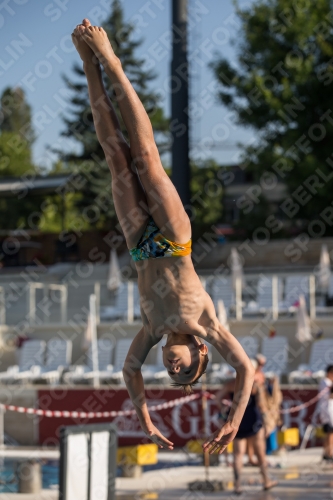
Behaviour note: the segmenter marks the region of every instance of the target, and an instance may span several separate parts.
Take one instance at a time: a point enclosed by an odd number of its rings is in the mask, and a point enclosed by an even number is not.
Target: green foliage
[[[30,148],[25,141],[20,135],[13,132],[3,132],[0,136],[0,180],[15,180],[15,178],[22,179],[25,175],[29,176],[35,173],[35,169],[30,160]],[[35,199],[27,196],[23,196],[23,192],[19,192],[16,196],[15,194],[9,197],[0,196],[0,221],[1,229],[14,229],[18,227],[29,227],[29,217],[31,213],[35,211],[38,206]]]
[[[14,132],[3,132],[0,136],[0,178],[9,177],[17,177],[29,172],[34,172],[35,169],[31,162],[31,158],[30,147],[24,139],[22,139],[20,135]]]
[[[244,149],[243,161],[254,174],[255,181],[259,182],[265,172],[270,172],[278,180],[286,183],[289,193],[298,207],[292,212],[277,206],[276,216],[285,219],[285,226],[294,231],[297,226],[307,228],[309,222],[332,203],[331,186],[333,161],[331,161],[333,133],[333,39],[331,2],[327,0],[291,2],[287,0],[258,0],[245,10],[237,9],[241,24],[241,34],[236,43],[238,53],[237,66],[222,58],[215,61],[212,66],[220,85],[219,97],[226,107],[235,112],[240,125],[251,127],[257,131],[256,145]],[[256,217],[258,223],[263,222],[267,213],[264,205],[258,218],[258,211]],[[254,214],[250,213],[247,217],[242,217],[245,229]],[[309,188],[307,182],[315,182],[314,174],[319,183],[315,189]],[[332,234],[333,229],[327,225],[325,234]],[[301,196],[292,195],[297,188]]]
[[[223,192],[221,180],[219,178],[219,173],[221,169],[212,159],[202,164],[191,164],[191,192],[193,193],[191,202],[192,210],[191,219],[193,240],[197,239],[206,231],[212,231],[212,226],[222,221],[223,209]]]
[[[26,141],[28,145],[31,145],[35,138],[31,120],[31,106],[26,102],[24,91],[20,88],[15,88],[7,87],[3,92],[0,99],[0,132],[14,132],[22,137],[22,139]]]
[[[98,226],[102,227],[116,220],[112,200],[109,169],[106,163],[103,151],[97,140],[89,101],[87,85],[82,67],[76,64],[73,69],[75,81],[67,77],[63,77],[66,83],[73,92],[73,96],[70,101],[70,108],[69,115],[64,118],[65,129],[63,135],[73,139],[80,144],[81,150],[79,154],[68,154],[64,157],[75,169],[79,167],[86,180],[78,205],[81,210],[91,208],[91,212],[99,211]],[[169,138],[168,127],[169,122],[164,116],[162,108],[160,107],[158,94],[150,90],[149,86],[155,77],[154,73],[144,68],[144,61],[136,56],[136,50],[142,45],[142,40],[135,39],[134,35],[135,27],[124,20],[123,9],[120,0],[113,0],[110,15],[103,24],[116,54],[120,59],[124,69],[150,117],[160,152],[164,152],[167,147]],[[112,100],[113,91],[106,76],[104,84]],[[95,218],[92,218],[92,225],[96,226]],[[125,128],[122,133],[127,136]],[[119,114],[116,106],[116,113]]]
[[[3,91],[0,100],[0,180],[15,180],[15,178],[21,180],[36,173],[36,169],[31,160],[31,147],[34,137],[31,122],[31,110],[29,105],[25,100],[25,93],[19,88],[13,89],[9,87]],[[30,224],[29,216],[38,209],[38,203],[36,199],[30,196],[24,196],[22,191],[7,197],[5,196],[0,196],[0,225],[2,230],[23,227],[28,228]]]
[[[73,187],[73,192],[69,189],[63,197],[61,194],[54,193],[43,197],[42,202],[42,216],[39,225],[39,229],[43,232],[51,232],[60,233],[63,231],[83,231],[89,229],[89,224],[83,213],[79,209],[78,204],[81,197],[81,192]],[[55,162],[53,165],[49,175],[70,174],[73,169],[71,165],[65,164],[60,161]]]

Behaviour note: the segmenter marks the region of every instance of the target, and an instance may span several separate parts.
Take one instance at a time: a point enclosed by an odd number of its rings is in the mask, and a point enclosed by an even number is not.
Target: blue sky
[[[72,76],[72,63],[80,61],[69,36],[73,29],[85,17],[90,18],[92,24],[100,24],[107,16],[110,11],[111,0],[6,0],[0,4],[0,26],[1,44],[0,67],[0,94],[5,87],[19,85],[25,90],[27,99],[32,108],[34,128],[38,137],[33,147],[34,160],[39,166],[50,167],[55,158],[47,151],[47,145],[56,145],[66,151],[78,147],[60,137],[63,126],[60,114],[66,111],[65,95],[66,87],[60,75]],[[254,134],[235,125],[229,112],[217,103],[215,81],[208,64],[216,54],[223,54],[231,60],[235,60],[235,52],[231,42],[239,33],[239,23],[231,0],[188,0],[190,16],[189,43],[191,78],[191,132],[192,156],[196,158],[214,158],[221,164],[237,163],[239,150],[235,143],[251,141]],[[126,20],[134,21],[137,35],[145,38],[138,55],[145,58],[148,64],[158,75],[152,86],[162,94],[165,113],[169,116],[170,100],[167,90],[167,84],[171,60],[171,48],[168,42],[168,34],[171,21],[171,0],[122,0]],[[240,6],[250,3],[240,0]]]

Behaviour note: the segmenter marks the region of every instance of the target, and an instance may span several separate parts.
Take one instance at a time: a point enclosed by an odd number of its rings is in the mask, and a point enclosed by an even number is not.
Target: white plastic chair
[[[333,339],[323,339],[314,342],[311,348],[309,363],[299,365],[298,369],[290,373],[289,378],[290,383],[300,382],[305,383],[310,383],[324,377],[326,368],[328,365],[333,364]]]
[[[238,342],[239,342],[245,351],[249,358],[255,358],[258,353],[259,347],[259,343],[258,339],[252,336],[246,336],[242,337],[237,337]]]
[[[273,276],[260,276],[257,287],[257,294],[258,308],[261,313],[271,312],[273,307]],[[281,280],[282,279],[278,278],[278,304],[280,304],[282,297],[282,293],[283,289]]]
[[[41,368],[41,372],[38,374],[34,374],[30,381],[37,383],[36,382],[40,381],[49,383],[53,385],[59,384],[59,382],[63,373],[64,369],[68,368],[71,362],[72,350],[72,342],[68,340],[54,338],[47,343],[46,352],[46,364]]]
[[[307,298],[309,295],[309,276],[295,276],[291,275],[286,277],[285,283],[284,298],[280,308],[281,312],[295,312],[298,306],[296,305],[299,300],[299,296],[303,294],[307,300]]]
[[[126,320],[128,312],[128,282],[121,284],[117,292],[115,304],[114,306],[100,306],[100,319],[103,321],[118,319]]]
[[[220,363],[216,363],[212,364],[212,370],[208,375],[208,379],[209,383],[215,384],[218,383],[224,383],[235,378],[236,374],[236,372],[234,368],[230,365],[227,363],[224,362]]]
[[[262,346],[262,353],[266,358],[266,363],[263,369],[263,371],[267,374],[265,375],[272,374],[279,376],[286,371],[287,367],[288,359],[288,341],[286,337],[282,336],[278,336],[270,338],[267,337],[263,339]]]
[[[71,383],[78,384],[78,383],[91,382],[95,377],[101,378],[102,374],[105,376],[107,374],[111,375],[113,371],[113,367],[111,364],[111,358],[113,347],[111,340],[107,339],[98,339],[97,343],[98,363],[98,370],[94,372],[92,352],[92,347],[90,344],[86,358],[86,365],[78,365],[71,367],[70,371],[64,374],[63,378],[65,382],[71,384]]]
[[[235,305],[235,300],[232,285],[232,281],[230,277],[216,276],[213,280],[211,287],[211,294],[216,310],[217,308],[217,303],[219,299],[223,300],[227,313],[229,312],[231,306]]]
[[[158,379],[165,378],[161,375],[168,376],[167,371],[164,366],[163,361],[163,353],[162,348],[160,343],[156,345],[155,349],[156,353],[156,360],[155,364],[143,364],[142,369],[142,376],[144,381],[148,383]],[[158,373],[159,375],[155,377]]]
[[[37,340],[26,340],[18,351],[19,359],[19,364],[9,367],[6,372],[0,373],[0,383],[30,382],[32,377],[36,374],[40,373],[44,364],[45,347],[46,345],[45,341]]]
[[[129,350],[130,346],[134,339],[120,339],[116,341],[115,352],[115,356],[114,369],[111,378],[111,380],[117,383],[122,383],[124,382],[122,370],[123,370],[125,360]]]

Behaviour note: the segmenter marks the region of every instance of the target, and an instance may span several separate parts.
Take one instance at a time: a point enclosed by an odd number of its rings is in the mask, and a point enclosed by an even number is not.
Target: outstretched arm
[[[252,390],[254,379],[254,369],[249,359],[241,345],[232,334],[221,325],[216,316],[214,304],[208,294],[207,294],[203,312],[198,322],[194,322],[188,325],[189,331],[205,340],[214,346],[221,355],[236,371],[236,377],[234,389],[234,396],[229,415],[227,420],[220,430],[216,431],[204,444],[204,450],[212,453],[218,449],[221,454],[228,444],[233,440],[236,435],[244,414]]]
[[[205,442],[204,447],[205,451],[209,451],[211,453],[220,448],[219,453],[222,453],[228,444],[235,438],[249,400],[253,385],[254,377],[254,369],[248,357],[242,347],[233,335],[220,324],[217,319],[207,331],[206,340],[214,345],[223,358],[236,370],[236,377],[234,391],[234,396],[229,415],[227,420],[220,430]]]
[[[127,389],[136,411],[142,428],[149,438],[161,448],[173,449],[173,443],[166,439],[153,424],[150,417],[146,401],[144,385],[141,368],[151,348],[158,343],[160,339],[153,337],[147,333],[143,326],[134,339],[131,345],[124,364],[123,373]]]

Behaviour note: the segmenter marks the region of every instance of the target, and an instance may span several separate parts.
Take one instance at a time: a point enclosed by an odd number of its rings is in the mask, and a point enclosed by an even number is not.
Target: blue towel
[[[266,439],[266,454],[269,455],[278,449],[277,434],[277,429],[275,429]]]

